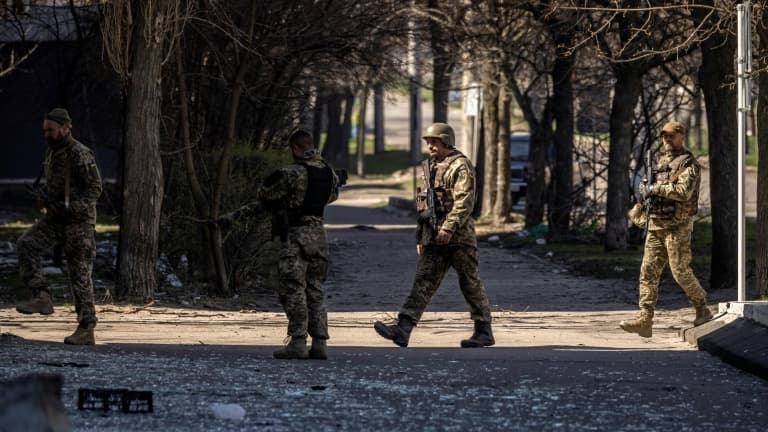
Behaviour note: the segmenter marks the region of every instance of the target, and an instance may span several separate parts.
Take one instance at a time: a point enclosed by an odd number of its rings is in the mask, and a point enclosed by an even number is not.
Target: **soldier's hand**
[[[424,250],[424,246],[421,244],[417,244],[416,247],[417,254],[420,255],[422,254]]]
[[[447,245],[450,241],[452,237],[452,232],[446,230],[440,229],[436,237],[436,242],[437,244],[442,246]]]
[[[639,188],[641,196],[644,201],[651,197],[654,193],[654,189],[658,186],[656,184],[652,184],[648,185],[645,183],[641,183]]]
[[[47,199],[49,200],[44,200],[44,206],[48,212],[56,216],[61,217],[66,217],[68,214],[68,209],[61,204],[53,200]]]

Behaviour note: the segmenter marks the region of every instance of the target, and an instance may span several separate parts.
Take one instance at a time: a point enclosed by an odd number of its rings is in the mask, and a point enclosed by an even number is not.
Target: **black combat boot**
[[[379,321],[375,322],[374,328],[379,335],[387,339],[391,340],[400,347],[407,347],[411,331],[415,325],[407,316],[400,316],[397,323],[389,325]]]
[[[474,321],[474,333],[470,338],[461,341],[461,348],[479,348],[487,346],[491,346],[495,344],[495,340],[492,333],[491,323],[487,321]]]

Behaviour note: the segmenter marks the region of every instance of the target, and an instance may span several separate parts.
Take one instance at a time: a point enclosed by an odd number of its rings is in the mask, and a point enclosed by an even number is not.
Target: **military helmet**
[[[455,148],[455,137],[453,128],[449,125],[444,123],[434,123],[428,127],[422,137],[422,139],[432,138],[436,138],[441,140],[447,147],[451,148]]]

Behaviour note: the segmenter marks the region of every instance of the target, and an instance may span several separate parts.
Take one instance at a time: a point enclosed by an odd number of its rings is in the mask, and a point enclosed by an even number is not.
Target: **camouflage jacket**
[[[700,181],[700,166],[691,152],[684,148],[676,152],[665,152],[660,155],[657,164],[657,177],[653,192],[654,196],[659,198],[651,211],[649,230],[667,229],[690,223],[698,208],[698,200]]]
[[[62,207],[69,207],[66,211],[61,214],[52,213],[51,216],[59,222],[67,223],[88,221],[95,224],[96,220],[96,203],[102,192],[102,185],[100,173],[97,167],[92,150],[76,140],[69,135],[62,146],[55,149],[48,147],[43,165],[46,193]]]
[[[476,189],[475,170],[470,160],[458,151],[455,150],[440,162],[430,158],[429,165],[437,168],[431,171],[436,177],[432,182],[437,192],[443,189],[444,193],[436,193],[436,207],[443,207],[447,212],[443,215],[438,215],[438,228],[453,233],[449,245],[463,245],[477,247],[477,242],[475,232],[474,220],[471,215],[474,208],[476,196]],[[420,220],[417,229],[416,237],[419,244],[427,245],[433,241],[431,230]],[[427,179],[422,178],[424,184],[423,191],[427,188]],[[444,196],[447,203],[440,203]]]
[[[314,216],[302,216],[297,218],[293,216],[301,207],[308,189],[309,174],[305,165],[321,168],[328,166],[316,150],[312,150],[305,153],[304,157],[295,159],[295,163],[286,166],[276,171],[267,178],[258,192],[258,199],[269,208],[279,212],[285,210],[290,220],[286,240],[298,243],[307,255],[325,254],[325,237],[322,217]],[[331,170],[333,178],[333,183],[327,203],[331,203],[338,198],[339,180],[335,173]]]
[[[656,164],[657,172],[654,184],[653,198],[648,229],[652,231],[657,230],[674,228],[684,225],[691,225],[693,215],[697,213],[700,181],[700,166],[691,152],[686,149],[682,149],[676,152],[665,152],[660,155]],[[645,228],[647,217],[645,206],[638,204],[633,207],[628,214],[629,219],[639,227]]]

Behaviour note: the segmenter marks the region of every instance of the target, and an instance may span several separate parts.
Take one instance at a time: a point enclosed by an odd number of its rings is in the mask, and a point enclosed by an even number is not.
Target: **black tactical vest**
[[[310,216],[323,217],[324,213],[324,209],[331,195],[333,186],[333,173],[330,167],[326,164],[321,168],[302,163],[306,169],[308,174],[308,183],[302,205],[299,211],[299,216]]]

